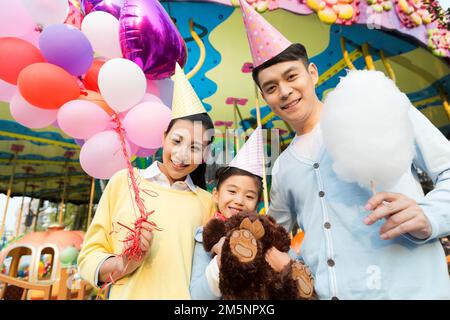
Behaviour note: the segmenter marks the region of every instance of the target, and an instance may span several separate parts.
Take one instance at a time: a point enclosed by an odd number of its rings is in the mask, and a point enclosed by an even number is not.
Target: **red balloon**
[[[90,68],[87,72],[84,77],[83,82],[86,88],[87,89],[99,92],[98,81],[98,74],[100,70],[100,69],[106,61],[100,60],[94,60]]]
[[[18,88],[23,98],[31,104],[38,107],[46,109],[57,109],[67,102],[78,98],[80,94],[80,89],[75,78],[62,68],[53,64],[45,63],[35,63],[23,69],[18,78]]]
[[[32,64],[40,62],[45,62],[45,60],[39,49],[34,46],[30,43],[22,39],[11,37],[2,37],[0,40],[0,79],[15,85],[17,84],[18,74],[26,67]]]

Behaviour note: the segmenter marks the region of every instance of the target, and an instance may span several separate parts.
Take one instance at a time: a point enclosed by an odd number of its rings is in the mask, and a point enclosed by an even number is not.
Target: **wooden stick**
[[[372,179],[370,182],[371,192],[372,190],[372,195],[375,195],[376,194],[376,190],[374,181]]]

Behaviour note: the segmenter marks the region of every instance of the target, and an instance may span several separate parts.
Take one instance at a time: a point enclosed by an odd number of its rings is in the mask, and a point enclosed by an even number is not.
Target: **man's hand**
[[[415,201],[402,194],[386,192],[380,192],[369,199],[364,209],[373,211],[364,220],[364,224],[371,225],[384,217],[386,221],[382,226],[380,230],[381,239],[386,240],[395,238],[403,234],[408,233],[414,237],[420,239],[425,239],[431,236],[431,226],[421,207],[419,207]]]
[[[281,272],[289,263],[291,260],[289,256],[286,252],[282,252],[277,249],[278,248],[272,247],[266,252],[265,259],[270,266],[277,272]]]

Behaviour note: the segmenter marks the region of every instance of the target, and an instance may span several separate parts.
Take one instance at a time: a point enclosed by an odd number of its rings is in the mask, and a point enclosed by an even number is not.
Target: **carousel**
[[[213,151],[216,162],[207,169],[208,189],[212,190],[216,166],[231,160],[258,123],[270,132],[265,147],[267,155],[278,154],[287,147],[296,134],[291,127],[273,113],[260,97],[251,77],[252,61],[238,1],[218,0],[189,1],[123,0],[55,0],[51,6],[45,1],[0,2],[0,192],[6,195],[4,206],[0,211],[0,299],[90,299],[99,293],[78,276],[76,261],[83,239],[108,178],[130,165],[142,169],[161,159],[160,142],[172,101],[173,83],[171,77],[175,60],[181,65],[208,112],[215,122],[216,132]],[[323,100],[349,69],[379,70],[385,73],[411,101],[446,137],[450,139],[450,12],[434,0],[246,0],[288,39],[306,45],[311,62],[317,65],[320,76],[315,92]],[[12,229],[6,225],[11,197],[28,198],[29,206],[23,199]],[[269,202],[271,164],[269,160],[264,201],[258,206],[261,213],[265,212]],[[298,253],[304,235],[301,230],[292,230],[292,246]],[[420,176],[425,191],[432,190],[432,182],[425,176]],[[122,81],[122,85],[106,81],[101,73]],[[153,103],[153,111],[141,114],[145,104]],[[45,223],[42,218],[46,206],[52,208]],[[71,53],[62,55],[56,51],[69,49]],[[137,33],[139,40],[126,38]],[[148,22],[139,24],[132,18]]]

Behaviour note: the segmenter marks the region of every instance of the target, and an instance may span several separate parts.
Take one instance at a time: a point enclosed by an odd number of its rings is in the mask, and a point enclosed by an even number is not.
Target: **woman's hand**
[[[154,238],[153,231],[153,227],[147,222],[143,222],[140,238],[139,246],[143,253],[141,259],[137,260],[125,255],[122,256],[122,261],[119,262],[119,269],[121,269],[123,274],[126,275],[130,274],[136,270],[143,262],[145,257],[149,252]],[[124,250],[130,247],[133,244],[130,242],[126,242]]]
[[[144,222],[141,232],[140,240],[139,244],[140,248],[143,252],[143,256],[140,260],[136,260],[128,256],[124,255],[112,257],[104,261],[100,268],[99,273],[99,281],[104,283],[106,282],[115,281],[121,278],[134,272],[143,262],[145,257],[150,250],[153,240],[154,235],[152,231],[153,228],[148,222]],[[132,244],[131,242],[127,242],[124,249],[129,248]]]

